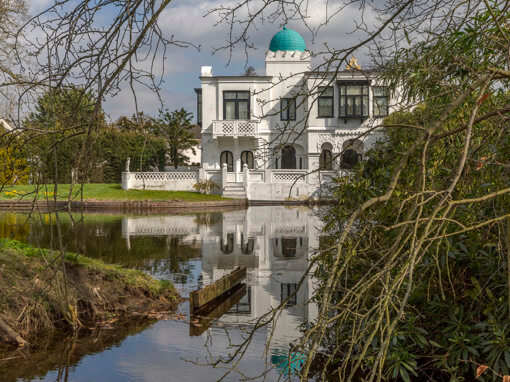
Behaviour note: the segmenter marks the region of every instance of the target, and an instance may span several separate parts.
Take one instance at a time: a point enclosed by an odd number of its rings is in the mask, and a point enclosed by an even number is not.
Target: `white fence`
[[[194,191],[193,185],[199,181],[199,171],[190,171],[155,172],[122,172],[122,188],[125,189],[168,190],[179,191]]]
[[[273,201],[295,199],[306,199],[310,197],[319,198],[328,197],[328,186],[333,178],[345,175],[345,171],[329,171],[311,172],[307,170],[289,169],[269,169],[249,170],[246,166],[241,173],[229,172],[224,165],[221,170],[200,170],[157,172],[123,172],[122,177],[122,189],[172,190],[179,191],[194,191],[193,186],[200,180],[211,180],[217,183],[221,189],[214,191],[222,194],[225,187],[230,183],[243,184],[248,200]]]

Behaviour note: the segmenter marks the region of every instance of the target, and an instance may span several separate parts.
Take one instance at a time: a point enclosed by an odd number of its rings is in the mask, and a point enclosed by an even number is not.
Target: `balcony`
[[[218,120],[213,122],[213,139],[220,137],[238,137],[242,136],[251,137],[258,137],[258,121],[246,120]]]

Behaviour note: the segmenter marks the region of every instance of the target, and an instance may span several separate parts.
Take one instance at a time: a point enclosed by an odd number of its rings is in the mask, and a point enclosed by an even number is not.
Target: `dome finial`
[[[287,29],[287,25],[285,23],[283,26],[284,31],[285,30]]]

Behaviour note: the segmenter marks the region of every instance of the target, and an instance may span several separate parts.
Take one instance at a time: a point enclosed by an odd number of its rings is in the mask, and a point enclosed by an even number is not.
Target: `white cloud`
[[[160,93],[163,104],[163,106],[158,98],[156,93],[146,87],[136,86],[135,91],[138,110],[152,116],[157,116],[162,107],[172,110],[184,107],[187,111],[195,113],[195,98],[190,94],[183,94],[179,92],[170,92],[166,89],[162,89]],[[113,121],[122,115],[130,116],[136,113],[135,100],[133,93],[128,86],[124,86],[122,90],[114,96],[106,99],[103,107],[109,119]]]
[[[154,61],[153,73],[157,78],[162,75],[165,82],[162,86],[165,106],[171,109],[182,106],[193,112],[195,107],[194,102],[193,83],[199,74],[201,65],[213,64],[215,73],[236,75],[241,73],[246,61],[243,44],[238,45],[233,52],[231,66],[224,68],[230,58],[228,51],[222,51],[211,57],[212,50],[226,44],[228,37],[228,26],[224,23],[217,25],[218,13],[204,17],[213,8],[219,5],[226,6],[236,4],[237,0],[216,1],[210,0],[174,0],[160,16],[159,24],[165,37],[188,42],[200,47],[200,52],[191,47],[185,48],[171,46],[167,49],[164,65],[161,59]],[[316,37],[307,29],[302,21],[289,21],[288,26],[302,34],[310,51],[324,51],[324,42],[334,49],[345,48],[352,45],[360,40],[361,34],[349,34],[355,27],[355,22],[360,16],[360,11],[353,7],[346,7],[343,11],[335,15],[327,25],[321,27]],[[248,64],[256,67],[258,74],[264,74],[263,65],[264,56],[272,36],[279,31],[283,20],[276,20],[272,23],[267,21],[268,11],[264,21],[257,21],[248,32],[250,42],[257,49],[249,51]],[[123,89],[118,95],[107,100],[105,109],[114,119],[120,115],[131,115],[134,111],[134,103],[130,90]],[[139,88],[137,92],[140,110],[155,114],[160,107],[157,97],[147,88]],[[315,0],[310,7],[306,21],[313,30],[325,21],[325,5],[327,0]],[[32,12],[39,11],[53,3],[53,0],[33,0],[30,4]],[[150,69],[151,61],[138,63],[143,69]],[[369,11],[364,17],[371,23],[376,19]],[[253,8],[262,4],[262,0],[254,0],[249,4]],[[364,52],[356,55],[363,61]],[[321,62],[316,58],[313,65],[317,65]],[[190,79],[189,84],[182,79]],[[239,33],[239,28],[234,33]]]

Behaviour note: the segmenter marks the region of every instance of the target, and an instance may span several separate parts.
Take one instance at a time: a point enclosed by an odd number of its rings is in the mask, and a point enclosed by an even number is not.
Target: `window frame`
[[[232,102],[230,101],[235,101],[235,117],[233,120],[251,120],[251,108],[250,110],[251,102],[251,90],[223,90],[223,120],[227,120],[226,117],[226,107],[227,101]],[[248,119],[239,118],[239,104],[242,102],[247,102]],[[236,93],[236,99],[226,99],[225,97],[226,93]],[[249,97],[245,98],[238,98],[238,93],[247,93]],[[231,120],[233,119],[228,119]]]
[[[332,171],[333,169],[333,155],[332,150],[328,149],[321,149],[321,152],[319,158],[319,171]],[[326,157],[326,152],[330,153],[329,154],[329,162]]]
[[[282,169],[297,169],[297,156],[296,149],[291,145],[285,145],[283,148],[282,146],[281,153],[280,168]],[[293,167],[286,167],[284,168],[283,165],[284,151],[293,155],[294,163]]]
[[[195,90],[197,97],[197,113],[196,117],[197,123],[198,125],[202,126],[202,102],[203,104],[202,95],[202,89],[200,88],[196,88]]]
[[[362,162],[363,158],[363,154],[358,153],[355,149],[351,148],[346,148],[343,152],[341,156],[341,160],[340,165],[341,169],[346,170],[352,170],[357,164]],[[345,155],[349,152],[353,152],[355,156],[356,160],[356,161],[352,166],[344,160]],[[347,163],[350,166],[346,166]]]
[[[226,157],[225,159],[226,159],[225,163],[227,163],[227,172],[234,172],[234,170],[235,166],[233,153],[229,150],[225,150],[220,153],[220,167],[223,168],[223,164],[222,157],[224,153]],[[228,157],[230,153],[230,157],[232,160],[232,166],[230,167],[229,168]]]
[[[283,121],[295,121],[296,119],[296,100],[295,98],[287,97],[282,97],[280,100],[280,120]],[[294,112],[294,117],[292,118],[291,119],[290,114],[291,106],[293,106]],[[283,105],[283,101],[287,101],[287,105],[285,108]]]
[[[335,92],[334,90],[334,86],[330,85],[331,86],[319,86],[318,89],[318,93],[319,95],[317,99],[317,107],[318,109],[317,118],[334,118],[335,114],[334,107],[334,96]],[[320,101],[326,99],[331,99],[331,115],[321,115]],[[326,91],[324,90],[320,90],[324,88],[331,88],[332,90],[332,94],[330,97],[322,94]]]
[[[373,100],[372,104],[373,110],[372,108],[373,116],[376,117],[380,118],[387,117],[389,114],[389,90],[387,86],[373,86],[372,89],[372,96]],[[386,114],[376,114],[375,110],[376,108],[376,99],[386,99],[386,104],[385,106],[386,110]],[[385,95],[383,96],[376,96],[375,93],[375,88],[381,88],[385,89]],[[381,108],[378,103],[377,105],[380,111]]]
[[[235,245],[234,237],[234,233],[227,233],[226,237],[227,241],[226,244],[223,239],[223,234],[220,238],[220,250],[221,250],[223,254],[231,254],[234,250],[234,243]]]
[[[240,153],[241,164],[241,169],[245,168],[244,167],[244,163],[248,165],[248,169],[252,170],[255,168],[255,164],[253,152],[250,150],[245,150]],[[245,162],[243,156],[246,155],[248,160],[247,162]],[[251,159],[251,167],[249,161],[249,160]]]
[[[339,113],[338,117],[343,119],[356,118],[368,118],[370,113],[369,85],[369,81],[357,81],[346,80],[342,81],[338,81],[337,86],[338,84],[339,101],[338,105],[339,109]],[[358,86],[361,90],[359,95],[347,94],[347,86]],[[353,106],[354,114],[348,114],[348,99],[353,99]],[[360,98],[361,114],[355,114],[356,107],[356,103],[355,102],[356,98]],[[366,100],[366,114],[364,114],[365,106],[365,102]],[[362,91],[366,88],[366,94]],[[342,107],[342,100],[344,100],[344,104]],[[343,110],[344,114],[341,114]]]
[[[290,295],[294,293],[293,297],[289,299],[286,306],[289,307],[293,307],[297,305],[297,294],[299,289],[297,285],[299,284],[295,283],[281,283],[280,298],[281,302],[286,301],[284,300],[291,296]]]

